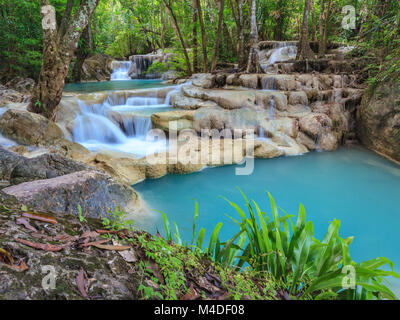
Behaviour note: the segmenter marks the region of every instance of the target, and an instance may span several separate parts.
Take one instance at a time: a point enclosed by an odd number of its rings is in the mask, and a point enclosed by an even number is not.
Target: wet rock
[[[12,109],[8,109],[0,118],[0,132],[6,137],[24,145],[47,145],[52,144],[55,140],[63,138],[63,132],[55,123],[40,115],[26,111]]]
[[[393,81],[382,83],[373,90],[364,94],[361,106],[357,112],[357,130],[358,136],[362,143],[368,147],[385,155],[395,160],[400,161],[400,85],[398,79],[393,79]]]
[[[255,142],[254,151],[254,156],[257,158],[271,158],[278,157],[284,154],[285,153],[274,144],[265,142],[266,141],[257,141]]]
[[[300,131],[297,136],[296,141],[305,146],[310,150],[314,150],[316,149],[316,145],[315,141],[308,136],[304,133]]]
[[[151,114],[151,119],[153,126],[167,132],[171,129],[176,131],[180,131],[186,129],[193,129],[193,119],[194,111],[170,111],[166,112],[162,112]]]
[[[305,116],[300,119],[299,124],[300,129],[308,135],[315,139],[327,129],[329,130],[332,126],[332,122],[330,118],[325,114],[321,113],[312,113],[310,114]]]
[[[91,217],[99,217],[106,216],[109,209],[113,210],[118,206],[126,212],[133,212],[139,208],[139,198],[135,191],[130,187],[118,183],[109,176],[95,171],[81,171],[54,178],[23,183],[3,189],[4,193],[14,197],[21,203],[26,205],[31,208],[44,212],[78,214],[78,204],[80,204],[84,215]]]
[[[132,185],[142,181],[146,179],[146,169],[140,165],[140,161],[131,157],[126,156],[115,153],[111,154],[107,154],[100,152],[92,155],[85,159],[85,163],[89,164],[107,173],[120,182],[128,185]]]
[[[211,101],[206,101],[199,99],[187,97],[180,92],[176,92],[171,94],[171,103],[173,107],[182,109],[187,110],[193,110],[198,109],[204,107],[216,107],[217,105],[215,102]]]

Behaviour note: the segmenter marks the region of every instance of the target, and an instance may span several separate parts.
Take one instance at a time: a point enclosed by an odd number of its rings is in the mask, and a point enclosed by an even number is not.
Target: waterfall
[[[265,90],[276,90],[275,79],[274,77],[266,78],[265,76],[262,80],[262,89]]]
[[[152,123],[150,117],[141,117],[135,116],[133,120],[133,122],[135,130],[135,136],[138,137],[146,137],[147,133],[150,131]]]
[[[93,113],[86,113],[77,117],[74,122],[73,135],[74,140],[81,143],[88,142],[95,142],[95,141],[103,143],[122,143],[126,142],[126,137],[119,127],[118,127],[110,120],[104,116]]]
[[[282,42],[275,45],[274,48],[269,51],[269,56],[268,60],[262,63],[261,66],[263,68],[264,72],[267,72],[268,67],[272,65],[277,62],[282,62],[294,59],[296,58],[297,50],[297,44],[295,43],[290,43]]]
[[[320,146],[321,136],[322,135],[320,131],[317,136],[316,143],[316,150],[317,152],[321,152],[322,150]]]
[[[148,68],[152,65],[156,58],[156,56],[152,55],[134,55],[132,59],[133,63],[133,78],[138,79],[157,79],[162,77],[159,73],[147,73]]]
[[[131,76],[130,78],[129,73],[131,66],[131,61],[113,61],[112,64],[112,69],[113,71],[111,75],[111,80],[131,80]]]
[[[275,101],[274,103],[274,98],[272,95],[270,102],[269,115],[269,119],[272,119],[270,120],[274,119],[275,107],[274,109]]]

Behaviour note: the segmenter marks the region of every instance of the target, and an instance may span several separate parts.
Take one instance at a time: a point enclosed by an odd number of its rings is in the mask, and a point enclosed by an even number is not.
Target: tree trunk
[[[318,56],[321,57],[324,55],[323,46],[323,37],[324,31],[325,7],[325,0],[321,0],[320,10],[319,21],[319,35],[318,52]]]
[[[327,50],[327,45],[329,22],[331,12],[332,0],[329,0],[327,9],[325,22],[323,34],[322,47],[322,54],[325,54]]]
[[[166,1],[168,0],[163,0],[164,4],[169,15],[172,27],[173,28],[176,35],[180,41],[185,59],[187,68],[187,72],[189,75],[192,74],[191,65],[189,57],[187,51],[187,47],[184,40],[178,25],[177,19],[170,4]]]
[[[82,67],[84,62],[90,53],[92,47],[91,44],[91,33],[90,22],[85,29],[81,37],[81,42],[77,50],[76,51],[76,60],[73,71],[73,82],[81,82]]]
[[[204,73],[208,73],[208,60],[206,42],[206,35],[204,22],[200,0],[196,0],[196,6],[198,11],[198,15],[200,24],[202,41],[202,46],[203,54],[204,70],[203,68]]]
[[[197,29],[198,12],[197,9],[196,0],[192,0],[192,21],[193,25],[192,32],[192,40],[193,60],[193,72],[197,73],[198,67],[198,48]]]
[[[312,0],[305,0],[304,12],[302,25],[301,30],[300,39],[298,43],[296,60],[307,59],[313,59],[316,57],[315,56],[310,46],[309,39],[309,28],[310,6],[310,1]]]
[[[216,40],[214,54],[212,62],[211,71],[214,71],[216,67],[218,59],[219,50],[221,37],[222,35],[223,24],[223,20],[224,16],[223,17],[224,5],[224,0],[220,0],[219,2],[218,15],[218,27],[216,35]]]
[[[99,0],[82,0],[80,6],[71,20],[67,23],[68,27],[63,36],[58,35],[55,23],[55,8],[50,6],[49,0],[40,0],[43,34],[43,49],[41,70],[38,82],[34,90],[30,105],[28,106],[28,110],[34,112],[42,114],[50,119],[53,119],[55,109],[61,100],[66,76],[68,75],[70,63],[73,57],[78,44],[79,38],[89,22],[90,18],[98,4]]]
[[[315,10],[315,0],[311,0],[311,5],[312,21],[313,27],[312,38],[313,42],[316,42],[317,40],[316,34],[317,32],[317,26]]]
[[[164,10],[162,2],[159,3],[160,9],[161,18],[160,16],[161,22],[161,33],[160,38],[162,50],[163,52],[165,49],[165,35],[166,29],[164,15]]]
[[[245,49],[244,42],[244,27],[243,10],[243,6],[244,0],[237,0],[238,4],[238,19],[239,23],[238,38],[238,58],[239,70],[241,70],[245,69],[246,65]]]
[[[249,73],[259,73],[260,71],[258,60],[258,34],[256,16],[256,0],[252,0],[251,5],[251,24],[250,45],[250,49],[248,63],[246,72]]]

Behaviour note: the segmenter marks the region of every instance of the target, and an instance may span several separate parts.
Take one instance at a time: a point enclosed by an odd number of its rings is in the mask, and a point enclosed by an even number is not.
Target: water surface
[[[226,215],[239,216],[220,196],[223,196],[239,204],[244,208],[244,203],[236,187],[240,187],[249,198],[255,200],[266,212],[270,212],[266,191],[270,192],[279,206],[289,213],[297,215],[300,201],[305,207],[307,220],[313,220],[315,236],[322,240],[330,222],[335,218],[341,220],[340,234],[342,237],[355,236],[350,248],[352,259],[358,262],[380,256],[385,256],[394,261],[396,270],[400,272],[400,251],[398,247],[400,240],[400,167],[375,153],[360,147],[342,148],[334,152],[313,152],[300,156],[256,160],[254,172],[251,176],[235,176],[235,166],[211,168],[188,175],[169,175],[157,180],[147,180],[134,187],[152,208],[165,212],[172,221],[176,221],[179,226],[182,237],[190,243],[195,199],[199,202],[199,216],[197,224],[198,228],[205,227],[207,231],[206,240],[218,222],[223,222],[221,237],[226,240],[237,232],[238,228]],[[163,232],[162,220],[158,218],[156,226],[147,227],[149,231],[154,232],[156,228]]]
[[[64,90],[66,92],[87,92],[87,93],[99,91],[112,90],[123,90],[142,89],[162,87],[167,86],[167,84],[164,84],[162,80],[137,80],[118,80],[110,81],[92,82],[70,83],[65,85]]]

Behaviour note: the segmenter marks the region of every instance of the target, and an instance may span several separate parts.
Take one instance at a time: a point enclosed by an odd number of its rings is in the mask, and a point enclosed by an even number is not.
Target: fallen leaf
[[[14,260],[11,254],[7,251],[1,248],[0,249],[0,261],[4,263],[9,265],[13,265],[14,264]]]
[[[31,225],[30,224],[27,220],[22,217],[20,217],[16,219],[16,224],[21,225],[22,225],[29,230],[30,230],[34,232],[38,232],[38,230]]]
[[[128,249],[130,250],[120,251],[118,251],[118,252],[126,262],[136,262],[137,260],[137,259],[134,253],[132,248]],[[115,240],[113,240],[113,245],[119,245],[119,243]]]
[[[57,224],[57,220],[54,218],[43,214],[35,213],[31,213],[26,212],[22,213],[22,216],[25,217],[32,219],[37,220],[44,222],[55,224]]]
[[[193,286],[192,282],[189,289],[189,292],[184,295],[180,297],[180,300],[196,300],[200,298],[202,296],[200,295],[199,295],[193,287]]]
[[[59,234],[53,237],[52,236],[52,241],[69,242],[71,242],[77,240],[78,238],[77,236],[73,236],[66,234]]]
[[[22,260],[20,260],[18,265],[12,265],[11,267],[16,270],[22,272],[28,270],[29,268],[26,263]]]
[[[100,234],[94,231],[88,231],[84,232],[81,236],[81,238],[97,238]]]
[[[131,248],[130,246],[116,245],[109,245],[97,244],[93,244],[93,246],[98,247],[96,248],[107,250],[111,250],[122,251],[127,250]]]
[[[22,259],[19,260],[17,264],[16,264],[12,255],[7,251],[1,248],[0,249],[0,262],[4,263],[5,264],[9,267],[15,270],[22,272],[28,270],[29,268],[26,264]]]
[[[101,240],[92,242],[84,243],[83,243],[78,246],[81,248],[87,247],[89,246],[100,245],[102,244],[110,241],[110,239],[105,239]]]
[[[16,238],[15,240],[20,243],[34,248],[37,249],[47,251],[55,252],[60,251],[65,248],[63,247],[65,246],[48,244],[35,243],[22,239]]]
[[[89,299],[87,292],[88,284],[87,277],[85,273],[83,268],[81,268],[78,275],[76,279],[77,286],[80,293],[85,299]]]
[[[96,232],[100,234],[100,235],[107,234],[115,234],[119,232],[120,231],[112,230],[108,230],[96,229]]]

